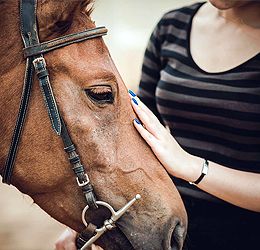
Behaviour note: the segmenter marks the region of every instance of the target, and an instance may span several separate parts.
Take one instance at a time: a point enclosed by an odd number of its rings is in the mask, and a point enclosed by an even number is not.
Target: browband
[[[99,37],[107,34],[107,29],[104,27],[96,27],[98,28],[89,29],[78,33],[74,33],[67,35],[48,41],[30,46],[23,49],[25,58],[33,56],[38,55],[57,49],[71,44],[76,43],[90,39],[97,37]]]

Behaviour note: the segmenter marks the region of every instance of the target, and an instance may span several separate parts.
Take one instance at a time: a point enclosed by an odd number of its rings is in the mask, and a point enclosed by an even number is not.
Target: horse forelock
[[[93,9],[94,0],[83,0],[81,4],[81,8],[82,12],[83,12],[89,16],[90,16],[94,8]]]

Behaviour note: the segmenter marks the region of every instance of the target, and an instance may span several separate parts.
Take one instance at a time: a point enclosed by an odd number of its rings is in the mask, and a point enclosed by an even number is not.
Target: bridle
[[[107,34],[107,29],[103,26],[64,36],[45,42],[40,43],[37,28],[37,0],[20,0],[20,29],[22,38],[24,45],[24,56],[26,59],[26,66],[23,89],[21,98],[19,110],[6,163],[3,172],[2,182],[10,185],[16,157],[20,140],[26,117],[33,81],[34,71],[38,78],[40,87],[48,113],[52,127],[56,134],[61,137],[64,144],[64,149],[68,155],[68,157],[75,175],[78,186],[82,189],[87,204],[82,213],[82,220],[86,228],[77,239],[77,249],[86,249],[99,238],[102,234],[116,226],[115,223],[140,196],[138,195],[116,212],[108,203],[101,201],[97,201],[94,191],[88,176],[72,141],[67,128],[65,122],[60,114],[52,89],[46,63],[43,54],[62,47],[75,43],[81,42],[90,39],[100,37]],[[100,229],[91,223],[87,223],[85,219],[85,215],[88,209],[97,209],[100,206],[104,206],[109,209],[112,215],[111,218],[104,221],[104,224]]]

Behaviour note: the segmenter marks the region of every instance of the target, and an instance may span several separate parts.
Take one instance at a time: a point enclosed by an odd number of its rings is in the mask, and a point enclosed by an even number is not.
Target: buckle
[[[39,57],[35,59],[34,58],[33,63],[34,67],[37,68],[37,64],[42,63],[44,67],[46,67],[46,63],[44,58],[43,57]]]
[[[85,176],[86,180],[80,183],[79,179],[77,176],[76,179],[78,186],[80,186],[81,187],[86,185],[89,184],[90,181],[88,175],[87,174],[83,175]]]

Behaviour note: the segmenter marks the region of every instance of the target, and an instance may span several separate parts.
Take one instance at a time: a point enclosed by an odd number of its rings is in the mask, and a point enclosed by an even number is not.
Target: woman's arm
[[[164,126],[159,121],[147,107],[142,103],[138,97],[131,95],[133,108],[139,118],[143,124],[143,127],[136,119],[134,123],[137,130],[150,146],[154,153],[168,172],[170,174],[190,182],[197,180],[201,173],[204,159],[192,155],[183,150],[177,142]],[[213,162],[209,162],[209,172],[198,185],[199,188],[217,197],[240,207],[255,211],[260,212],[260,174],[236,170],[222,166]]]

